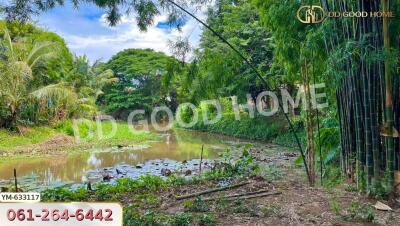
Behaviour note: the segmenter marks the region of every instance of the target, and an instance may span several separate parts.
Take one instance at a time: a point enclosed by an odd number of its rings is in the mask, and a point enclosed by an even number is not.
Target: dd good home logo
[[[297,12],[297,17],[302,23],[309,24],[314,24],[322,22],[325,18],[325,13],[324,9],[320,6],[312,5],[308,6],[301,6]]]
[[[297,13],[297,17],[299,21],[305,24],[315,24],[323,22],[327,18],[364,18],[368,17],[373,18],[394,18],[395,16],[392,11],[373,11],[369,12],[365,11],[332,11],[326,12],[321,6],[313,5],[303,6],[298,9]]]

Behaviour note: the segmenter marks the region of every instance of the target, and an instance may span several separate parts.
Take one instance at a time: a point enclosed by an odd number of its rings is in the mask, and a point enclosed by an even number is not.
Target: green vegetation
[[[395,75],[400,63],[399,51],[400,21],[377,17],[329,18],[318,24],[306,24],[296,20],[298,10],[305,5],[321,5],[325,11],[376,11],[393,9],[395,16],[400,14],[400,1],[379,0],[340,1],[328,0],[319,1],[269,0],[216,0],[207,11],[207,29],[201,34],[199,47],[190,53],[189,37],[179,37],[177,42],[170,41],[172,56],[149,49],[128,49],[118,53],[105,63],[96,62],[92,65],[85,56],[73,57],[60,36],[44,31],[29,23],[30,15],[62,5],[64,1],[47,1],[17,0],[0,5],[0,14],[7,20],[0,23],[0,96],[0,146],[6,148],[39,143],[60,133],[74,136],[72,119],[85,118],[78,126],[80,138],[92,144],[123,146],[135,141],[157,139],[152,133],[131,133],[127,124],[118,123],[115,137],[107,137],[113,130],[111,122],[104,122],[101,127],[93,121],[93,117],[107,113],[125,121],[134,110],[145,110],[134,116],[133,121],[148,119],[153,109],[167,106],[185,123],[191,122],[195,116],[189,107],[178,108],[179,104],[190,102],[195,105],[199,119],[190,129],[226,134],[232,136],[265,141],[293,147],[297,144],[306,152],[295,160],[296,165],[304,164],[310,186],[320,185],[331,188],[348,180],[355,182],[350,191],[357,190],[376,198],[391,198],[395,187],[394,175],[400,168],[400,91],[400,79]],[[227,152],[211,170],[189,179],[172,176],[165,180],[148,174],[136,180],[118,179],[115,184],[96,184],[94,192],[83,189],[71,190],[60,188],[46,191],[43,196],[46,201],[125,201],[125,225],[216,225],[212,212],[214,207],[223,214],[225,208],[247,216],[263,215],[279,217],[283,207],[273,205],[260,209],[240,199],[231,204],[222,198],[211,205],[200,197],[184,203],[183,212],[174,214],[161,213],[155,207],[162,198],[163,191],[189,184],[215,183],[219,178],[240,180],[245,177],[261,177],[275,183],[284,176],[274,164],[260,167],[249,152],[249,147],[244,147],[240,157]],[[170,1],[161,0],[121,1],[93,0],[89,1],[107,11],[106,20],[115,26],[121,17],[121,9],[128,7],[130,13],[135,13],[139,29],[146,30],[163,10],[169,13],[167,22],[179,29],[187,19]],[[237,113],[228,97],[236,96],[238,103],[254,103],[259,95],[267,88],[260,78],[268,83],[269,91],[276,91],[280,107],[283,103],[281,89],[286,90],[294,98],[300,89],[306,109],[288,109],[288,113],[267,117],[241,108]],[[375,216],[371,206],[353,201],[346,211],[345,220],[372,221]],[[222,106],[221,120],[208,124],[203,122],[202,117],[219,118],[216,107],[203,102],[208,99],[218,100]],[[263,98],[257,107],[270,110],[277,106],[271,99]],[[205,0],[178,1],[184,8],[203,5]],[[329,204],[334,214],[340,214],[340,204],[334,196]],[[328,106],[322,107],[313,101],[312,94],[319,94],[318,102],[327,102]],[[314,85],[324,83],[326,87],[316,90]],[[98,135],[102,128],[105,139],[101,141]],[[76,7],[87,0],[74,0]],[[165,114],[155,117],[164,123]],[[291,132],[296,133],[301,140],[295,140]],[[294,128],[289,128],[287,121],[291,120]],[[176,127],[185,127],[177,122]]]
[[[28,145],[35,144],[48,140],[58,133],[57,132],[57,131],[49,127],[34,127],[25,132],[23,136],[22,136],[18,133],[12,132],[8,130],[4,129],[0,129],[0,149],[5,149]]]
[[[241,60],[234,51],[224,44],[211,32],[206,29],[201,36],[200,48],[185,73],[177,74],[181,76],[171,77],[171,83],[177,87],[178,95],[178,99],[180,103],[188,102],[195,103],[199,103],[203,100],[234,96],[238,96],[239,103],[247,101],[246,94],[250,94],[253,99],[265,88],[254,76],[254,74],[250,67]],[[236,47],[242,50],[244,53],[259,70],[264,72],[268,71],[272,60],[272,48],[270,40],[270,33],[262,27],[257,9],[248,1],[244,0],[235,1],[235,2],[223,0],[224,1],[217,1],[217,6],[208,10],[207,24],[214,29]]]
[[[76,143],[72,120],[63,120],[51,126],[25,127],[21,127],[21,133],[10,131],[6,129],[0,129],[0,151],[12,152],[14,150],[20,148],[26,148],[21,150],[23,151],[31,145],[44,143],[58,136],[67,136],[71,143],[66,144],[64,143],[54,145],[68,145],[65,150],[73,149],[78,150],[87,148],[89,144],[95,145],[98,147],[107,146],[105,147],[116,146],[128,146],[132,144],[144,143],[150,141],[159,139],[159,136],[151,132],[135,131],[136,130],[131,131],[128,124],[120,122],[116,122],[116,128],[114,136],[110,136],[113,132],[113,127],[111,122],[101,122],[99,127],[97,123],[89,120],[85,121],[77,122],[77,131],[79,131],[79,141],[82,143]],[[102,137],[98,135],[102,133]],[[66,142],[62,140],[61,142]]]
[[[256,140],[271,141],[278,136],[288,132],[284,123],[280,117],[266,117],[257,114],[255,117],[251,118],[248,112],[240,112],[239,114],[240,120],[237,120],[235,114],[232,109],[230,100],[225,98],[219,101],[222,106],[222,114],[220,120],[216,121],[216,123],[208,124],[204,124],[203,117],[205,116],[210,120],[216,119],[218,116],[215,108],[201,103],[196,109],[198,115],[198,119],[195,124],[191,127],[189,129],[214,132],[242,138],[246,138]],[[177,114],[183,123],[190,123],[194,121],[193,111],[188,107],[183,107]],[[180,122],[175,123],[176,127],[181,127]]]
[[[201,196],[198,197],[193,200],[195,201],[189,201],[191,200],[184,202],[185,211],[186,210],[190,212],[206,212],[210,210],[210,208],[208,204],[204,201],[203,201]]]
[[[79,134],[74,134],[74,123],[69,120],[58,123],[54,126],[56,130],[64,133],[70,136],[80,135],[78,136],[83,142],[88,142],[100,144],[102,143],[106,144],[110,142],[114,144],[132,143],[137,142],[142,142],[148,140],[155,140],[158,136],[150,132],[138,131],[133,128],[131,129],[127,123],[119,122],[115,124],[116,128],[113,128],[113,122],[107,121],[98,123],[93,121],[88,120],[84,120],[76,121],[76,129]]]
[[[284,217],[282,213],[282,207],[277,204],[272,204],[268,206],[263,208],[260,210],[264,217],[270,217],[275,216],[280,217]]]
[[[115,55],[105,66],[105,68],[111,69],[119,80],[118,82],[105,87],[103,97],[98,99],[98,103],[102,106],[106,112],[111,113],[119,118],[127,119],[132,110],[145,110],[146,115],[152,112],[153,107],[165,105],[172,107],[174,109],[174,103],[168,98],[173,91],[168,92],[161,87],[161,82],[165,76],[171,76],[175,73],[174,69],[174,65],[179,63],[175,58],[166,56],[164,53],[156,52],[150,49],[127,49]]]
[[[371,205],[367,204],[360,204],[358,201],[354,200],[353,200],[348,208],[347,207],[345,218],[348,220],[361,220],[369,222],[371,222],[373,221],[375,216],[374,213],[373,208]]]
[[[191,225],[196,224],[208,226],[216,225],[216,217],[211,212],[210,205],[199,197],[191,201],[184,202],[183,206],[186,212],[173,214],[166,214],[156,210],[161,203],[157,200],[161,198],[159,194],[186,184],[201,184],[228,178],[236,178],[244,176],[255,175],[257,171],[251,155],[247,152],[248,147],[242,147],[246,150],[242,152],[242,158],[235,159],[229,151],[225,153],[226,158],[221,164],[221,166],[213,169],[204,174],[190,178],[185,178],[172,175],[166,179],[157,176],[145,175],[137,179],[123,178],[117,179],[115,183],[111,184],[107,184],[99,183],[94,185],[94,191],[89,191],[84,188],[80,188],[73,190],[61,187],[46,190],[42,192],[42,201],[57,201],[112,201],[123,200],[129,198],[129,204],[124,205],[124,225]],[[242,208],[235,202],[236,209]],[[246,208],[246,212],[251,211]]]
[[[3,82],[0,85],[0,127],[18,131],[20,125],[31,126],[35,125],[46,124],[73,117],[91,117],[97,113],[95,101],[102,93],[103,86],[117,81],[112,72],[101,68],[101,64],[97,63],[90,65],[86,57],[80,57],[72,58],[62,39],[54,33],[44,32],[30,24],[7,23],[1,22],[0,27],[3,38],[0,43],[1,47],[0,57],[4,60],[0,61],[0,77]]]

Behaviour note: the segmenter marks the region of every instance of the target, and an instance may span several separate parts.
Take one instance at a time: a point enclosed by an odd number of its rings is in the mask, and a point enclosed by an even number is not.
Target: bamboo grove
[[[380,188],[385,188],[390,192],[394,186],[394,170],[400,170],[400,153],[399,149],[400,141],[398,137],[400,111],[399,106],[400,97],[399,88],[399,80],[396,69],[395,55],[400,43],[393,40],[399,40],[398,33],[390,30],[392,22],[390,18],[382,18],[367,17],[338,20],[334,20],[335,35],[325,40],[326,46],[328,51],[334,48],[342,49],[343,57],[341,65],[346,74],[341,80],[336,92],[338,114],[340,122],[341,142],[341,166],[343,174],[357,181],[358,188],[370,191]],[[367,12],[388,11],[399,7],[398,1],[392,2],[385,0],[362,0],[353,2],[343,1],[323,2],[324,8],[331,11],[362,11]]]

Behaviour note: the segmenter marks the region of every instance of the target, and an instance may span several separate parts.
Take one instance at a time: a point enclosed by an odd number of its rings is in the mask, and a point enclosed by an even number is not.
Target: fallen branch
[[[220,188],[216,188],[200,192],[195,193],[182,196],[178,196],[177,195],[176,200],[181,200],[186,199],[203,195],[217,192],[221,191],[228,190],[236,188],[249,184],[251,182],[245,182],[238,184],[224,187]]]
[[[233,197],[226,199],[229,201],[240,199],[249,199],[262,197],[274,195],[279,195],[283,193],[281,192],[270,192],[268,193],[264,193],[252,195],[237,197]]]
[[[281,194],[281,192],[268,192],[268,190],[263,190],[265,189],[257,191],[245,193],[237,194],[230,195],[221,197],[214,197],[203,199],[203,201],[212,201],[218,199],[225,199],[229,201],[230,200],[234,200],[235,198],[250,197],[250,198],[255,195],[261,195],[256,197],[259,197],[266,196],[270,195]]]

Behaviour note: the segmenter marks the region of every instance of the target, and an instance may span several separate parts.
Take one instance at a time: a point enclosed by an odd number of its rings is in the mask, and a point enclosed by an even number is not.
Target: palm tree
[[[88,113],[96,113],[95,103],[98,97],[104,94],[102,90],[104,87],[106,85],[118,82],[118,78],[114,77],[113,71],[109,69],[103,69],[101,61],[96,61],[91,65],[86,55],[82,56],[75,57],[73,69],[68,73],[67,80],[69,84],[73,87],[78,95],[78,99],[77,101],[79,110]]]
[[[71,99],[74,95],[69,88],[62,83],[60,84],[53,84],[48,86],[37,88],[31,84],[35,75],[34,69],[40,65],[47,62],[51,58],[55,57],[57,46],[53,43],[47,42],[39,43],[35,43],[32,49],[29,50],[28,46],[21,42],[13,42],[7,29],[4,32],[3,47],[2,52],[4,59],[0,65],[0,103],[3,103],[8,110],[9,115],[5,123],[5,127],[15,129],[17,125],[19,114],[23,105],[39,99],[50,100],[49,98],[53,98],[54,100],[63,99]]]

